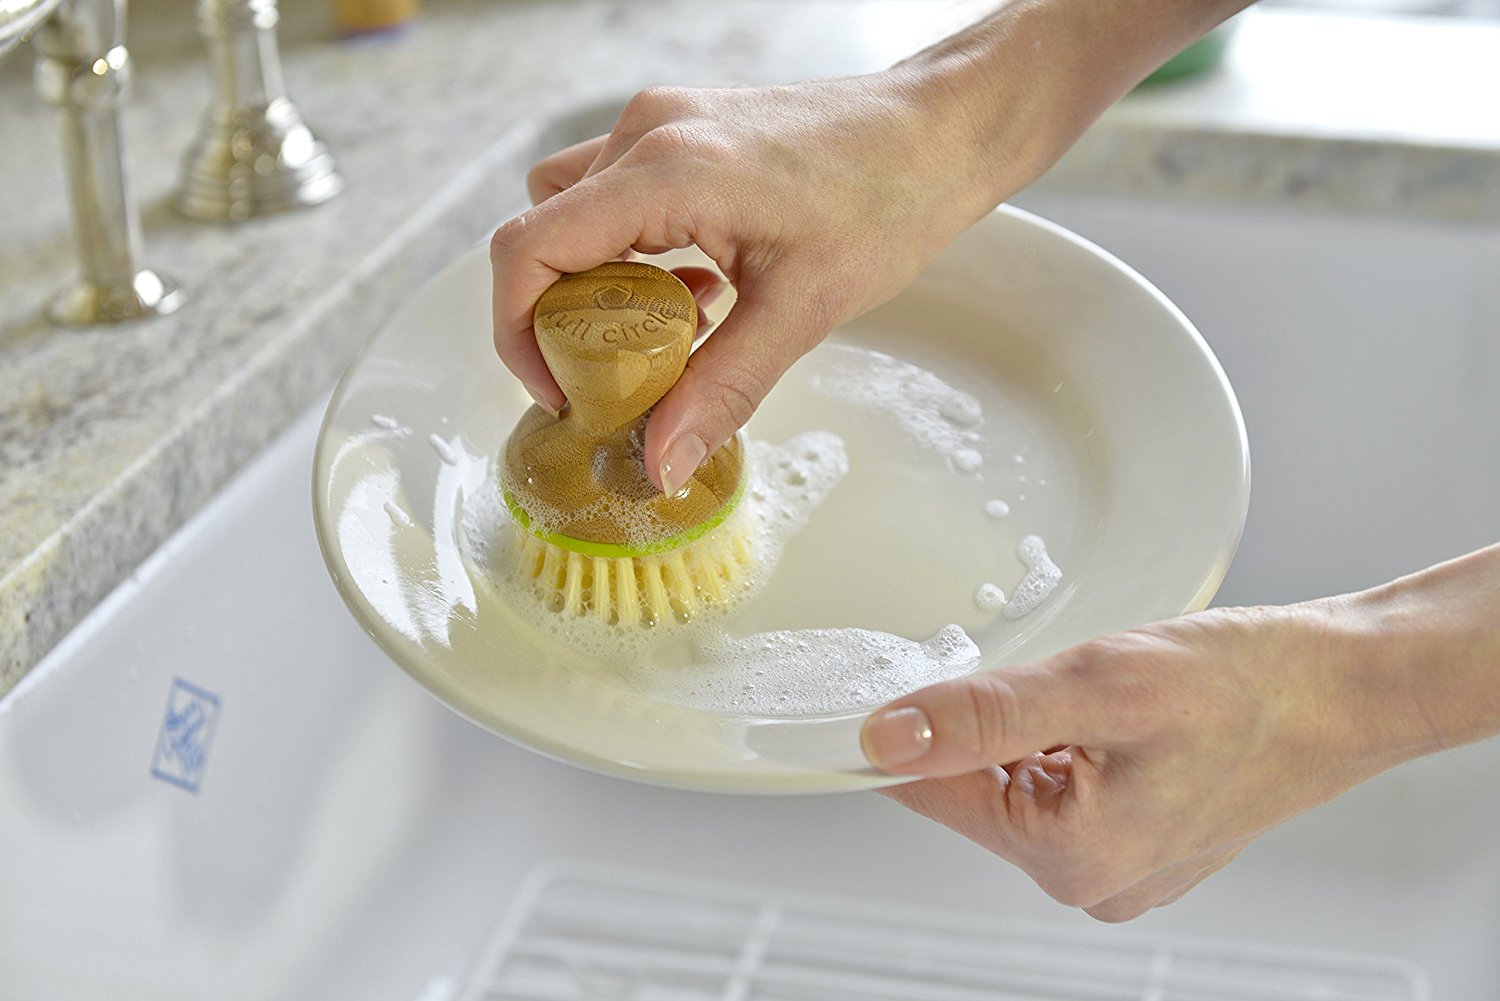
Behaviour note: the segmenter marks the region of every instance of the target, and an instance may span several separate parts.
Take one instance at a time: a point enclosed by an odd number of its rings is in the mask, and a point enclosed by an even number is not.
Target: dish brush
[[[741,434],[709,456],[680,491],[665,497],[647,478],[643,459],[646,420],[652,407],[673,386],[685,368],[697,328],[697,306],[688,288],[668,271],[640,262],[615,262],[559,278],[538,300],[532,323],[542,354],[569,402],[559,418],[534,405],[525,412],[507,442],[500,478],[501,493],[515,523],[514,570],[552,611],[614,623],[651,625],[671,619],[686,623],[704,609],[727,606],[744,587],[755,565],[749,524],[734,515],[745,488],[744,448]]]

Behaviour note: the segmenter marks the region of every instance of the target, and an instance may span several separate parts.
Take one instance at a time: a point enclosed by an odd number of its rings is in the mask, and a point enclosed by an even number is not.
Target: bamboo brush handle
[[[666,497],[649,481],[643,462],[644,416],[677,381],[687,362],[697,327],[697,306],[687,287],[667,271],[640,262],[617,262],[561,277],[540,297],[534,313],[534,330],[545,360],[570,402],[559,419],[534,406],[523,414],[506,445],[501,482],[509,498],[532,518],[545,514],[544,530],[574,539],[613,545],[640,545],[643,524],[660,541],[705,523],[736,495],[745,472],[740,435],[707,457],[681,492]]]
[[[569,400],[573,419],[599,432],[613,431],[641,417],[672,387],[684,370],[697,328],[697,308],[692,294],[680,280],[663,269],[640,262],[613,262],[579,273],[561,276],[540,298],[534,311],[534,330],[545,361]]]

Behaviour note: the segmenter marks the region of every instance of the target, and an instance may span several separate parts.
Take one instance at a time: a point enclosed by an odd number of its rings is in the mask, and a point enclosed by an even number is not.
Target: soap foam
[[[939,413],[950,422],[961,427],[975,427],[981,423],[983,416],[981,403],[971,394],[957,390],[953,390],[939,403]]]
[[[726,632],[724,623],[767,583],[788,541],[802,529],[849,469],[843,439],[830,432],[812,430],[778,445],[752,440],[746,444],[747,484],[739,507],[715,532],[743,532],[754,554],[755,575],[719,614],[700,614],[687,623],[668,620],[649,628],[551,612],[513,569],[513,548],[519,536],[495,489],[465,500],[462,540],[468,557],[479,565],[508,603],[545,635],[615,669],[626,683],[648,697],[715,712],[772,717],[799,717],[841,712],[886,702],[924,686],[969,673],[979,659],[979,650],[959,626],[949,625],[923,643],[870,629],[832,628],[763,632],[740,638]]]
[[[557,532],[571,521],[588,522],[597,520],[606,521],[620,530],[622,543],[628,546],[644,545],[677,534],[682,528],[676,521],[664,518],[654,507],[639,502],[654,495],[654,486],[651,493],[636,499],[612,493],[603,494],[591,503],[566,512],[529,496],[523,504],[533,526],[541,532]]]
[[[990,518],[998,520],[1004,518],[1010,514],[1010,505],[1005,501],[1001,499],[991,499],[985,503],[984,508],[985,512]]]
[[[958,471],[964,473],[976,473],[983,465],[983,455],[975,449],[969,448],[961,448],[954,452],[952,456],[953,464]]]
[[[1047,552],[1044,541],[1038,535],[1027,535],[1018,543],[1017,554],[1027,568],[1008,600],[1000,586],[990,582],[983,583],[975,590],[974,604],[983,611],[1001,611],[1006,620],[1016,620],[1030,613],[1050,595],[1061,581],[1062,572]]]
[[[980,402],[972,395],[950,385],[934,373],[881,352],[846,349],[837,363],[813,378],[813,388],[834,401],[875,411],[894,419],[911,441],[950,460],[962,472],[977,472],[983,460],[976,448],[984,415]]]
[[[515,484],[510,488],[517,493],[524,488],[524,495],[519,497],[534,529],[543,532],[558,532],[571,522],[607,522],[619,530],[621,543],[628,546],[642,546],[677,534],[682,528],[675,520],[664,518],[649,502],[658,496],[656,487],[647,479],[644,470],[644,427],[638,425],[631,430],[621,443],[624,450],[623,459],[638,470],[638,476],[631,482],[616,484],[610,492],[602,494],[585,506],[564,510],[547,503],[535,495],[533,480],[529,476],[525,484]]]
[[[787,717],[829,714],[886,703],[923,687],[970,673],[979,660],[980,650],[958,625],[948,625],[923,643],[881,632],[852,628],[811,629],[758,633],[740,639],[721,634],[705,640],[688,663],[667,667],[638,663],[626,672],[635,688],[658,699],[712,711],[753,716]]]
[[[1015,587],[1009,600],[1005,604],[1002,615],[1008,620],[1016,620],[1031,612],[1054,591],[1062,578],[1062,571],[1050,557],[1042,539],[1035,535],[1028,535],[1020,541],[1017,552],[1019,557],[1027,567],[1026,573]]]
[[[454,466],[457,462],[457,455],[452,446],[437,433],[429,435],[429,443],[443,463]]]
[[[617,666],[650,660],[653,650],[664,645],[691,643],[713,628],[713,622],[733,614],[756,594],[771,576],[787,542],[805,526],[812,515],[847,472],[848,460],[843,440],[832,432],[808,431],[778,446],[750,440],[745,451],[747,481],[741,501],[724,523],[691,545],[710,551],[720,537],[740,537],[748,548],[752,568],[716,613],[701,612],[685,624],[670,618],[647,628],[635,624],[613,625],[592,617],[557,614],[540,601],[532,583],[516,572],[518,545],[527,537],[504,509],[497,489],[464,500],[464,549],[511,606],[529,618],[541,631],[597,660]]]
[[[383,508],[393,524],[399,528],[410,528],[413,523],[409,515],[398,505],[393,500],[389,500],[384,503]]]
[[[1001,609],[1005,604],[1006,598],[1002,589],[993,583],[986,582],[976,589],[974,600],[977,607],[984,611],[995,611]]]

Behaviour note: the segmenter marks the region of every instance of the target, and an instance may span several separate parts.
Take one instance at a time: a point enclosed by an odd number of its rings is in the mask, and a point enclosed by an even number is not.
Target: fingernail
[[[688,433],[681,436],[668,447],[660,467],[660,479],[665,496],[672,496],[680,492],[702,463],[707,454],[707,445],[695,434]]]
[[[861,741],[865,756],[875,767],[885,770],[908,765],[924,757],[931,749],[933,734],[930,719],[922,709],[915,706],[877,711],[868,718],[862,728]]]
[[[537,406],[554,418],[559,416],[560,411],[549,403],[546,399],[528,387],[527,391]]]

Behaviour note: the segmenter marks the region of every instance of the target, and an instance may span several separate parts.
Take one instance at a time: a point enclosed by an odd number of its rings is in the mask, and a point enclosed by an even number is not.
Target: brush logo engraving
[[[596,291],[593,297],[594,304],[602,310],[615,311],[630,309],[652,314],[663,320],[673,319],[692,320],[696,318],[696,305],[659,296],[638,293],[620,284],[611,284]]]
[[[576,314],[564,313],[548,320],[549,326],[578,340],[591,345],[617,345],[630,344],[648,337],[654,339],[669,327],[674,317],[657,311],[646,311],[638,320],[630,321],[617,320],[609,321],[592,320]]]
[[[607,310],[615,310],[623,308],[628,304],[631,297],[630,290],[622,285],[614,284],[600,289],[595,295],[594,299],[599,308]]]

